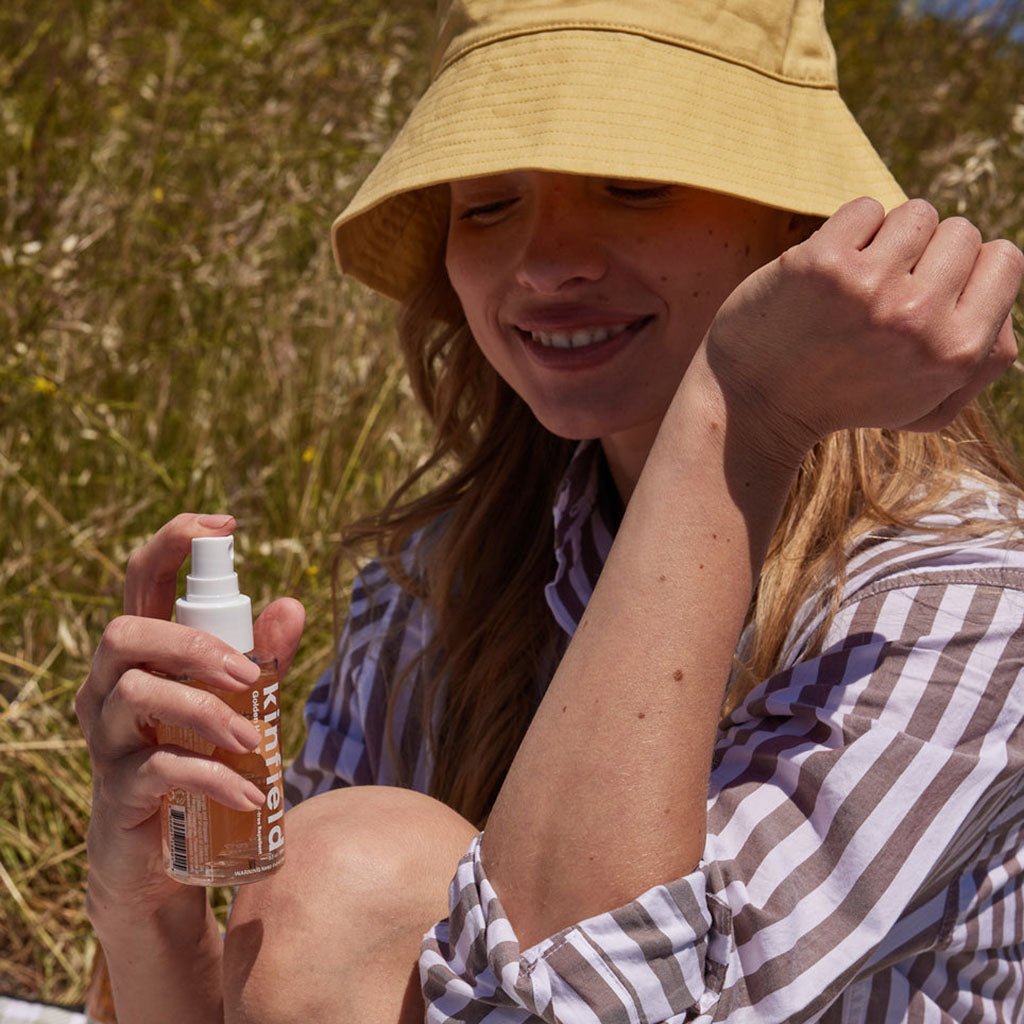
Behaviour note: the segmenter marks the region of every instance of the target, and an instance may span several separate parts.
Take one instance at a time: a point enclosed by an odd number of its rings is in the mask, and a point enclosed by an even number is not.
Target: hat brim
[[[671,182],[730,194],[774,207],[827,217],[848,200],[869,194],[890,210],[906,198],[834,88],[785,81],[715,57],[638,35],[610,31],[564,30],[524,35],[473,50],[441,73],[424,95],[397,137],[332,228],[334,251],[340,269],[400,301],[423,276],[446,229],[446,196],[436,187],[453,180],[527,168],[617,178]]]

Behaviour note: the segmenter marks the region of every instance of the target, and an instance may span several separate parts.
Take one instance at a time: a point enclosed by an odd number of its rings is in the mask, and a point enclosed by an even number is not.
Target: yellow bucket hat
[[[332,227],[334,251],[340,269],[393,298],[404,299],[435,258],[447,224],[447,181],[527,168],[607,177],[676,183],[726,193],[795,212],[828,216],[849,199],[870,194],[889,210],[906,198],[838,94],[835,54],[824,24],[823,0],[438,0],[438,33],[431,83],[397,137]]]

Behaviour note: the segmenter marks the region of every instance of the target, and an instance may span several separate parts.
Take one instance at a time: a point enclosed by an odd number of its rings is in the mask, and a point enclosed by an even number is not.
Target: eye
[[[615,198],[639,202],[655,201],[666,198],[670,195],[674,187],[672,184],[665,184],[653,185],[612,182],[606,186],[608,193]]]
[[[516,196],[484,203],[469,206],[457,216],[460,221],[474,221],[480,223],[486,223],[497,218],[502,213],[517,202]]]

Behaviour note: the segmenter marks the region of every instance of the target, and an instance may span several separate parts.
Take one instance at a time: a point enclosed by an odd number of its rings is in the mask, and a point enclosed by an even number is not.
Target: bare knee
[[[241,887],[232,909],[225,951],[225,1003],[227,1021],[251,1024],[309,1018],[325,1021],[393,1022],[423,1018],[415,970],[422,934],[447,914],[447,887],[476,829],[447,806],[416,792],[388,787],[368,786],[332,791],[300,804],[286,815],[286,856],[284,866],[268,880]]]

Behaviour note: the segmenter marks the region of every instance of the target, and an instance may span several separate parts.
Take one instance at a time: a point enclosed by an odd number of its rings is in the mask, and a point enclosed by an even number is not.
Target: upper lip
[[[511,324],[520,330],[532,333],[542,333],[569,332],[597,328],[605,328],[626,325],[645,318],[646,314],[577,305],[567,305],[526,311],[510,319]]]

